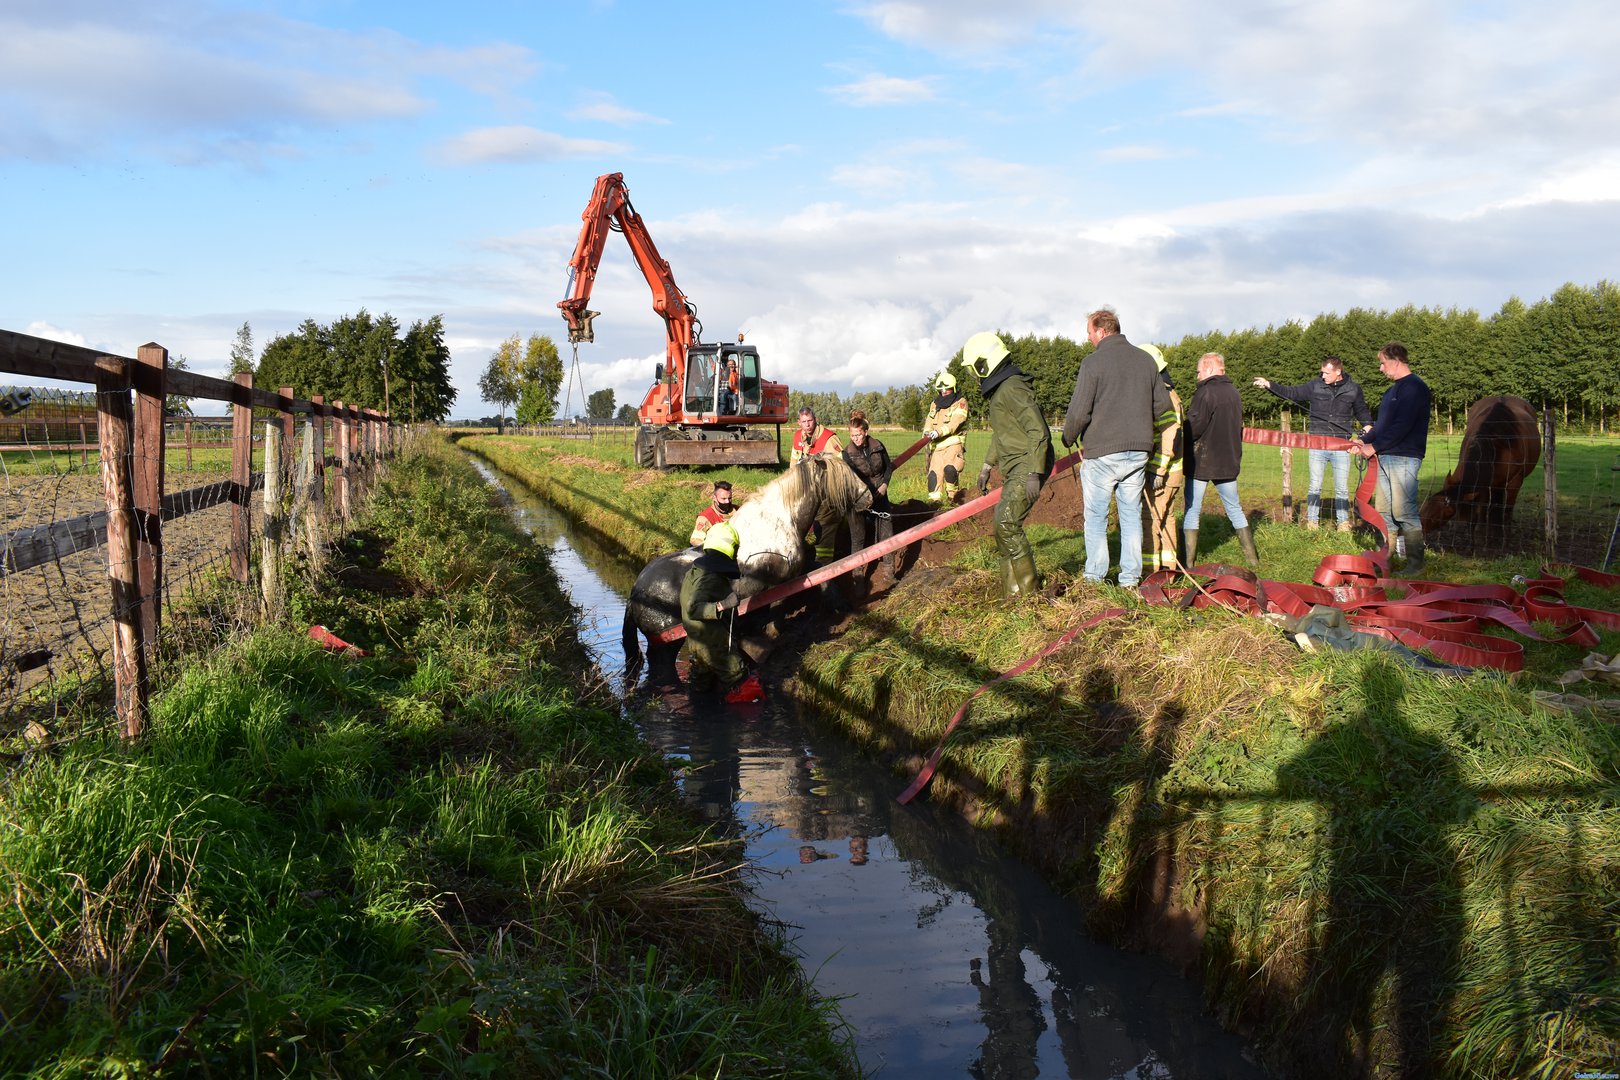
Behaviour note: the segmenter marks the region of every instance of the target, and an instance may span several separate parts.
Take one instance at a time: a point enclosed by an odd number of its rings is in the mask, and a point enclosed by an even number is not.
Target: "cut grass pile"
[[[157,696],[150,736],[135,745],[89,736],[36,755],[0,781],[0,1074],[48,1077],[190,1073],[202,1075],[845,1076],[857,1072],[828,1003],[816,1000],[737,890],[734,847],[714,841],[680,808],[666,770],[609,702],[590,703],[570,606],[542,553],[518,534],[471,470],[443,445],[394,464],[359,532],[334,562],[335,583],[292,596],[293,626],[263,629],[193,665]],[[318,649],[299,631],[317,621],[374,654],[349,658]]]

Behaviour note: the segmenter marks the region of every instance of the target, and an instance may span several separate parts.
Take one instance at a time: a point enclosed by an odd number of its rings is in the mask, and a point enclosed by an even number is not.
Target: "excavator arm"
[[[671,372],[682,373],[689,348],[697,337],[698,324],[688,299],[676,284],[669,263],[660,256],[639,214],[634,210],[620,172],[598,177],[590,200],[582,215],[583,225],[570,262],[568,296],[558,303],[572,343],[594,341],[592,323],[597,314],[587,308],[609,232],[622,231],[652,292],[654,310],[665,320],[667,335],[667,367]]]

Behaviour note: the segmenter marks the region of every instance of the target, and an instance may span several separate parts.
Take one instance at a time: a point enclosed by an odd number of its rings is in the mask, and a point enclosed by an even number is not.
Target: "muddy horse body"
[[[747,598],[809,570],[815,551],[803,540],[813,522],[819,521],[823,528],[835,528],[849,511],[870,508],[872,492],[840,457],[806,459],[769,483],[736,511],[730,520],[740,536],[737,560],[742,574],[735,591]],[[682,580],[700,552],[694,547],[656,557],[639,574],[626,605],[622,639],[628,668],[634,669],[641,661],[638,632],[647,638],[648,677],[654,685],[673,685],[677,680],[674,663],[682,642],[660,643],[657,636],[680,623],[679,597]]]
[[[1469,409],[1466,428],[1456,468],[1449,474],[1442,489],[1427,498],[1420,511],[1424,532],[1432,533],[1454,518],[1484,528],[1486,543],[1499,543],[1505,538],[1521,485],[1540,460],[1541,438],[1535,410],[1525,399],[1510,395],[1494,395],[1479,400]]]

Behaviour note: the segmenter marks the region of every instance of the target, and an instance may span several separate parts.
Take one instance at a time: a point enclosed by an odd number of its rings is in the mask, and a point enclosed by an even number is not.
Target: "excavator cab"
[[[762,412],[763,395],[758,352],[754,347],[728,343],[695,345],[688,351],[685,383],[682,396],[683,411],[689,416],[735,417],[740,416],[757,416]]]

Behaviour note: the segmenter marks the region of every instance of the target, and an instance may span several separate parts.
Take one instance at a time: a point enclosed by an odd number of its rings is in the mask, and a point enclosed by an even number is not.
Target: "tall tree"
[[[587,416],[593,419],[608,419],[612,417],[616,408],[615,399],[615,391],[610,387],[591,393],[587,399]]]
[[[458,395],[450,380],[450,353],[444,342],[443,317],[435,314],[431,318],[413,323],[396,350],[392,368],[398,389],[395,404],[396,413],[403,411],[409,420],[441,423],[448,417],[451,407]]]
[[[255,363],[255,355],[252,332],[249,322],[244,321],[236,334],[230,353],[230,375],[253,371]]]

